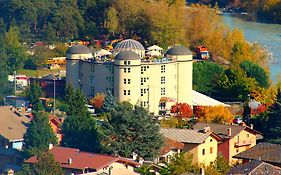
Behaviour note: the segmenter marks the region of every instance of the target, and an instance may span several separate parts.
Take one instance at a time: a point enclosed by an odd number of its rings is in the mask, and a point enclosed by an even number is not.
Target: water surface
[[[232,15],[225,14],[224,16],[223,14],[223,22],[230,26],[231,29],[237,28],[243,31],[246,39],[251,42],[258,42],[264,47],[271,53],[272,53],[272,58],[270,62],[269,61],[270,74],[271,78],[275,83],[277,76],[281,76],[281,25],[279,24],[270,24],[251,21],[248,21],[240,17],[236,17]]]

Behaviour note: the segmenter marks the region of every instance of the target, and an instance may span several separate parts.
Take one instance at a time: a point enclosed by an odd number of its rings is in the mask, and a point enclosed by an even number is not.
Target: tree
[[[96,96],[90,99],[90,104],[93,105],[94,109],[98,111],[96,112],[100,112],[100,111],[102,108],[104,104],[105,95],[101,93],[98,93],[95,95]]]
[[[32,119],[26,132],[24,135],[23,149],[25,153],[29,156],[37,155],[42,152],[48,150],[48,147],[50,143],[55,144],[57,144],[57,139],[50,125],[49,120],[45,112],[33,112],[33,119]]]
[[[198,166],[192,164],[192,155],[188,154],[179,153],[181,154],[177,154],[173,157],[171,157],[170,163],[166,163],[166,165],[161,168],[159,172],[160,172],[161,175],[177,175],[188,172],[193,173],[198,173],[199,171],[199,167],[196,167]]]
[[[51,41],[51,42],[56,40],[56,31],[51,23],[48,23],[47,28],[45,34],[45,38],[43,38],[47,41]]]
[[[196,113],[198,116],[198,120],[201,122],[207,122],[220,123],[224,124],[226,123],[230,124],[233,120],[234,118],[233,116],[227,108],[223,106],[206,106],[202,109],[203,108],[197,108],[197,110],[201,110],[203,111],[196,111]]]
[[[5,38],[5,43],[6,47],[5,51],[7,56],[7,61],[6,63],[8,67],[8,69],[10,73],[13,72],[13,71],[23,67],[24,63],[27,58],[26,52],[26,48],[24,48],[20,42],[19,33],[19,31],[17,27],[11,26],[8,32],[6,33]]]
[[[281,144],[281,112],[280,114],[281,108],[281,90],[279,87],[277,95],[277,99],[275,103],[271,106],[269,108],[265,114],[269,115],[267,116],[269,117],[265,117],[266,121],[263,122],[266,123],[267,127],[266,126],[266,131],[264,134],[266,140],[273,143]]]
[[[60,165],[60,163],[56,162],[55,158],[54,157],[50,152],[46,151],[38,155],[37,158],[38,160],[34,166],[34,173],[40,175],[63,175],[64,173]]]
[[[32,103],[32,106],[33,110],[38,111],[39,109],[38,110],[38,105],[40,105],[40,101],[39,98],[43,96],[43,93],[41,88],[39,82],[34,81],[34,82],[29,85],[31,86],[27,88],[25,92],[25,95],[28,100],[31,105]]]
[[[142,175],[154,175],[154,174],[152,171],[151,173],[152,167],[148,165],[142,165],[141,167],[136,169],[136,171]]]
[[[121,103],[117,103],[114,109],[110,110],[110,116],[107,122],[103,124],[102,128],[103,134],[101,140],[102,145],[103,143],[103,151],[112,154],[126,157],[130,157],[134,153],[145,159],[152,159],[158,155],[159,151],[163,144],[163,139],[159,131],[159,126],[154,123],[151,117],[145,109],[141,107],[137,106],[133,107],[129,102],[125,102]]]
[[[176,114],[176,117],[181,118],[188,118],[192,117],[192,114],[193,112],[190,106],[186,103],[177,103],[171,107],[171,111],[169,112]]]
[[[113,33],[113,37],[114,36],[116,31],[117,31],[118,27],[118,21],[117,12],[115,8],[113,7],[109,7],[108,11],[107,12],[107,27],[109,31],[109,32]]]
[[[257,64],[252,62],[253,61],[243,61],[240,65],[240,66],[245,72],[248,77],[254,78],[260,87],[267,88],[269,87],[269,78],[268,74],[262,67]]]
[[[105,95],[104,102],[102,107],[102,111],[100,112],[106,113],[115,108],[117,104],[115,99],[111,92],[109,91],[106,96]]]
[[[219,78],[216,84],[216,87],[217,91],[214,95],[221,98],[235,101],[240,100],[244,101],[248,99],[248,95],[252,92],[257,88],[257,84],[255,80],[255,79],[246,76],[244,72],[239,69],[232,68],[225,70],[224,74]]]
[[[68,107],[67,113],[68,117],[65,120],[62,126],[63,139],[62,140],[62,145],[74,148],[78,148],[83,151],[96,152],[100,150],[100,144],[98,139],[99,135],[96,126],[96,122],[94,118],[90,114],[86,106],[85,97],[80,90],[74,90],[72,86],[67,86],[66,91],[65,101]]]
[[[215,83],[223,73],[224,72],[224,68],[220,65],[216,63],[212,62],[205,61],[203,62],[197,62],[193,64],[193,89],[204,94],[209,95],[216,91],[215,86],[216,83]]]
[[[86,113],[89,113],[87,108],[86,105],[86,99],[84,95],[81,90],[77,89],[78,90],[74,90],[73,85],[72,87],[69,83],[66,87],[64,100],[67,106],[67,110],[66,112],[67,116],[84,116],[88,114]]]
[[[208,174],[210,175],[214,175],[207,170],[209,169],[214,169],[218,175],[224,175],[228,173],[230,171],[231,167],[229,164],[222,155],[218,155],[215,161],[209,165],[209,168],[207,168],[206,173],[208,175]]]

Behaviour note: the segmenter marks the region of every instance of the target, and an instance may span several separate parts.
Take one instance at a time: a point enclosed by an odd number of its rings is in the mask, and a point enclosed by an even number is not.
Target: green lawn
[[[17,74],[21,74],[25,75],[29,77],[38,77],[47,76],[45,75],[56,73],[60,71],[61,70],[65,70],[65,68],[61,68],[59,69],[52,69],[54,70],[48,69],[43,69],[35,70],[27,69],[23,69],[17,70]]]

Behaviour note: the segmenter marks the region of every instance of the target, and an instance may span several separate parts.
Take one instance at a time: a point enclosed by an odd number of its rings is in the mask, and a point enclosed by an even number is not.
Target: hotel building
[[[169,49],[162,58],[145,57],[145,49],[142,44],[137,41],[131,39],[127,39],[117,44],[113,51],[112,58],[97,59],[93,57],[91,49],[82,45],[76,45],[69,48],[67,52],[66,82],[72,84],[75,89],[80,88],[88,98],[98,93],[106,93],[110,91],[118,101],[128,101],[134,105],[140,105],[147,109],[152,113],[157,115],[169,110],[171,106],[177,102],[192,104],[192,52],[184,46],[176,46]]]

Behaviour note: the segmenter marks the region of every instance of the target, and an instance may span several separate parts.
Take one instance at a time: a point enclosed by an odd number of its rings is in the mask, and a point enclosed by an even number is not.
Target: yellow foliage
[[[230,124],[233,121],[234,117],[231,113],[226,107],[222,106],[206,106],[200,114],[199,119],[198,117],[199,122],[204,122],[211,123],[209,122],[220,123],[226,123]]]

